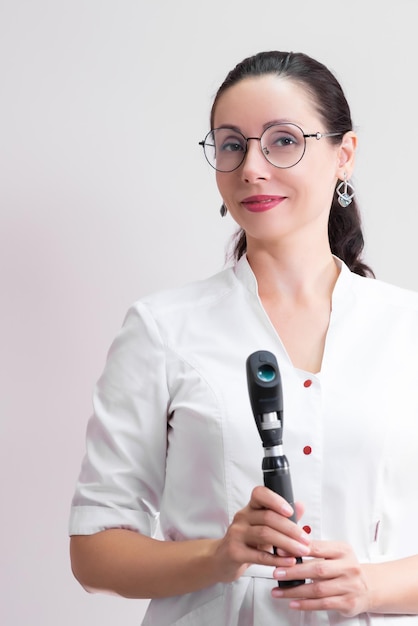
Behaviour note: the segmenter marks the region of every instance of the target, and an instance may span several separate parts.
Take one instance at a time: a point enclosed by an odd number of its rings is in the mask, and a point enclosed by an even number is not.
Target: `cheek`
[[[215,173],[215,177],[216,183],[218,188],[222,195],[222,191],[224,186],[224,176],[220,173],[216,171]]]
[[[226,200],[234,188],[234,177],[232,173],[224,174],[226,173],[216,172],[216,183],[219,191],[222,197]]]
[[[216,184],[220,192],[222,193],[222,177],[219,172],[215,171],[215,176]]]
[[[304,195],[315,196],[323,198],[333,193],[337,177],[333,168],[319,159],[309,161],[304,164],[304,168],[298,172],[298,177],[293,179],[292,183],[295,189]]]

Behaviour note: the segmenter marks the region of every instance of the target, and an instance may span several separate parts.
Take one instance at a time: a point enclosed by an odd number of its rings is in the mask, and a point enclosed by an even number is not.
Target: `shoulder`
[[[334,320],[344,316],[362,336],[372,335],[377,337],[383,335],[392,336],[399,335],[415,337],[418,343],[418,292],[411,290],[377,279],[369,277],[363,277],[350,271],[344,263],[341,268],[341,273],[334,290],[333,299],[333,310]]]
[[[184,315],[188,312],[192,312],[198,309],[211,308],[215,307],[233,291],[237,286],[237,281],[233,267],[228,267],[211,276],[201,280],[192,282],[175,288],[158,291],[141,298],[132,304],[131,309],[138,311],[147,310],[155,318],[168,317],[176,317],[177,314]]]
[[[412,313],[418,313],[418,292],[411,290],[373,278],[363,277],[356,274],[350,273],[352,287],[357,297],[362,299],[371,306],[375,306],[399,310],[403,309]]]
[[[121,327],[112,345],[111,350],[114,354],[118,349],[142,353],[149,351],[164,350],[164,346],[187,342],[190,338],[203,333],[216,318],[223,315],[230,301],[228,297],[232,292],[236,291],[237,281],[233,268],[227,268],[214,275],[202,280],[189,283],[179,287],[157,291],[141,298],[132,303],[127,311]]]

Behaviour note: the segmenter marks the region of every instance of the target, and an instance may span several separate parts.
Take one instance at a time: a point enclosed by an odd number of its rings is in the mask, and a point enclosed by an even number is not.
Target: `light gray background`
[[[264,49],[302,50],[325,62],[341,81],[349,99],[360,142],[354,180],[364,217],[367,256],[379,278],[418,290],[416,236],[418,222],[416,197],[418,128],[416,0],[363,1],[198,0],[0,0],[0,320],[1,546],[0,623],[5,626],[138,625],[147,602],[86,594],[71,576],[68,555],[67,523],[70,502],[84,448],[84,432],[91,409],[91,392],[104,364],[107,350],[130,304],[145,293],[209,275],[223,267],[225,246],[234,224],[219,217],[220,200],[212,174],[197,143],[206,134],[211,99],[229,69],[243,57]]]

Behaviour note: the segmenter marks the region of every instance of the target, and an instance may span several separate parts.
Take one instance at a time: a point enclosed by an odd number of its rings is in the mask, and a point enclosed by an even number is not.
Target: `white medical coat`
[[[169,541],[222,537],[236,512],[247,504],[253,487],[263,483],[261,467],[263,450],[249,402],[245,364],[250,353],[265,349],[276,354],[282,378],[284,401],[284,451],[289,461],[295,498],[306,505],[302,523],[315,539],[347,541],[352,546],[361,562],[396,559],[418,553],[418,294],[351,273],[343,263],[333,294],[331,315],[321,370],[316,375],[294,368],[258,297],[256,279],[244,255],[237,264],[208,279],[141,299],[130,308],[121,330],[110,349],[106,366],[94,392],[94,414],[88,424],[86,452],[72,504],[69,534],[89,534],[113,527],[129,528],[148,535],[154,534],[158,517],[163,536]],[[287,609],[288,601],[271,599],[272,568],[252,565],[243,577],[230,584],[218,584],[195,593],[151,601],[143,626],[268,626],[314,626],[343,624],[347,626],[418,626],[418,616],[361,616],[347,619],[334,612],[305,613]]]

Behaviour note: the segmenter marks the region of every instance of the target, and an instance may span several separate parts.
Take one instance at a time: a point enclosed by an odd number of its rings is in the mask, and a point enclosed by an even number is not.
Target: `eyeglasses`
[[[343,135],[343,132],[334,132],[305,134],[300,127],[292,123],[285,124],[275,124],[267,127],[260,137],[246,137],[239,131],[233,128],[218,128],[211,130],[199,144],[203,147],[205,157],[210,165],[216,170],[222,172],[231,172],[240,167],[244,160],[248,149],[248,140],[254,140],[260,141],[261,151],[268,162],[278,168],[286,169],[295,166],[302,158],[306,149],[306,138],[319,138]]]

